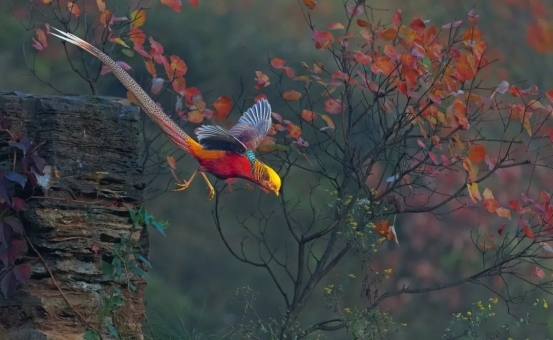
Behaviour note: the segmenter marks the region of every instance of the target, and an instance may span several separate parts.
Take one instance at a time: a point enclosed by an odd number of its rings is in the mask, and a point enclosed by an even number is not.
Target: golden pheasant
[[[173,143],[196,159],[201,166],[192,174],[189,180],[182,183],[177,183],[178,187],[177,191],[185,190],[199,171],[208,186],[208,199],[214,198],[214,189],[204,172],[209,173],[220,179],[241,178],[248,180],[274,193],[278,196],[281,185],[281,180],[278,174],[270,167],[256,159],[254,151],[267,133],[271,126],[271,106],[265,99],[260,100],[244,113],[236,125],[228,131],[220,127],[203,125],[197,129],[198,143],[186,133],[164,113],[132,77],[111,58],[92,45],[72,34],[54,28],[59,34],[49,33],[79,47],[93,55],[105,64],[128,90],[134,95],[139,105]]]

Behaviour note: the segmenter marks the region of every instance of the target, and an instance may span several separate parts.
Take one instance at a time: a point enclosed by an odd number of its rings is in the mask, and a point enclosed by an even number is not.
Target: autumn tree
[[[165,49],[162,43],[142,30],[149,11],[142,2],[128,1],[128,8],[111,7],[98,0],[95,7],[82,1],[53,0],[26,4],[27,13],[41,16],[40,23],[29,15],[28,27],[36,31],[31,43],[39,56],[61,46],[72,70],[85,81],[93,94],[99,94],[98,83],[110,75],[107,68],[75,48],[56,44],[47,35],[50,25],[71,32],[99,47],[131,73],[130,59],[142,58],[148,79],[142,83],[156,100],[163,98],[164,110],[189,131],[202,124],[231,125],[230,113],[243,110],[261,97],[269,99],[275,109],[273,128],[257,151],[284,178],[280,198],[270,197],[251,185],[231,180],[218,184],[213,207],[213,222],[228,252],[239,261],[264,271],[281,300],[282,313],[266,318],[258,315],[251,289],[243,290],[243,318],[232,327],[237,338],[305,338],[344,331],[354,339],[388,338],[410,332],[411,325],[401,323],[400,309],[407,309],[404,297],[425,294],[448,300],[452,309],[460,308],[460,292],[468,285],[487,287],[488,293],[467,313],[454,315],[449,326],[443,328],[444,338],[479,335],[504,336],[512,327],[496,324],[484,329],[478,326],[505,309],[524,322],[530,321],[529,313],[548,306],[542,298],[552,289],[548,260],[552,253],[550,219],[553,213],[549,189],[534,184],[550,172],[552,129],[551,117],[553,93],[534,86],[523,87],[506,79],[490,84],[484,75],[494,67],[476,9],[455,21],[434,25],[419,17],[405,19],[400,10],[383,13],[361,0],[344,2],[344,18],[325,23],[317,17],[321,4],[311,0],[302,0],[298,6],[312,35],[304,39],[313,45],[315,61],[290,61],[272,55],[265,70],[252,70],[250,79],[240,84],[238,93],[207,95],[186,81],[187,61]],[[181,153],[167,154],[151,143],[159,134],[145,133],[143,170],[155,177],[167,171],[175,172],[185,160]],[[452,252],[467,258],[455,268],[441,268],[438,259],[444,253]],[[181,1],[160,1],[178,13]],[[45,83],[57,89],[55,79],[41,79]]]

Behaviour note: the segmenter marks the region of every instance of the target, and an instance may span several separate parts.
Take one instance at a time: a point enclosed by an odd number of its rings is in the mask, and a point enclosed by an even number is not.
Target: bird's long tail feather
[[[120,81],[136,98],[140,106],[145,112],[156,124],[169,139],[180,148],[189,153],[191,152],[191,143],[198,144],[190,137],[171,119],[163,111],[128,73],[119,66],[114,60],[92,45],[72,34],[64,32],[58,29],[52,27],[58,34],[50,32],[50,34],[79,47],[88,52],[97,58],[110,68],[113,73]]]

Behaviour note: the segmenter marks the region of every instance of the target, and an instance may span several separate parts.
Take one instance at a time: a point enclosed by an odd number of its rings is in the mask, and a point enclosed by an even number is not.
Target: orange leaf
[[[79,8],[75,2],[68,2],[66,6],[67,6],[68,11],[72,13],[74,16],[79,17],[81,13],[81,12]]]
[[[390,41],[394,40],[396,38],[397,34],[398,33],[396,29],[392,28],[388,28],[388,29],[384,31],[381,33],[381,37],[383,40]]]
[[[176,170],[177,169],[176,162],[175,158],[171,156],[167,156],[167,159],[166,157],[169,167],[174,170]]]
[[[101,23],[106,27],[109,25],[113,16],[113,14],[108,10],[104,10],[100,15],[100,23]]]
[[[460,81],[464,81],[469,80],[475,77],[477,70],[477,63],[475,57],[471,54],[462,54],[455,68],[455,72],[452,74]]]
[[[524,231],[525,236],[531,239],[534,239],[535,237],[535,235],[533,231],[529,225],[527,223],[523,228],[523,233]]]
[[[301,116],[305,121],[310,122],[317,118],[317,114],[315,112],[308,110],[303,110],[301,114]]]
[[[144,32],[141,29],[134,27],[130,30],[129,37],[129,38],[133,43],[135,45],[142,45],[144,44],[146,40],[146,36]]]
[[[171,55],[170,57],[170,61],[171,61],[170,65],[176,75],[180,77],[184,76],[187,72],[187,64],[179,57],[175,55]]]
[[[478,201],[482,200],[478,187],[478,183],[473,183],[471,184],[467,184],[468,192],[469,190],[469,195],[473,202],[475,203]]]
[[[475,28],[470,28],[465,31],[462,37],[462,39],[465,44],[469,44],[471,45],[476,43],[480,41],[482,37],[482,33],[481,32],[478,28],[474,27]]]
[[[395,70],[395,67],[389,57],[388,57],[380,56],[382,57],[377,57],[373,64],[371,64],[371,71],[375,74],[379,75],[388,76]]]
[[[198,124],[202,123],[204,118],[204,114],[198,110],[194,110],[189,112],[188,113],[188,121],[192,123]]]
[[[303,4],[308,8],[312,10],[315,9],[317,2],[313,0],[302,0]]]
[[[330,116],[326,115],[321,115],[321,118],[326,122],[327,126],[328,127],[321,128],[321,130],[328,129],[335,129],[335,126]]]
[[[500,207],[499,208],[499,203],[494,199],[484,199],[483,202],[483,206],[491,213],[493,213],[497,211]]]
[[[214,106],[217,113],[217,118],[224,119],[228,116],[232,109],[232,99],[226,95],[222,95],[215,101]]]
[[[302,131],[300,127],[294,124],[290,123],[291,124],[286,125],[286,130],[290,133],[285,137],[291,137],[297,139],[301,136]]]
[[[139,27],[143,26],[146,20],[147,15],[145,11],[140,9],[141,10],[136,10],[132,12],[131,11],[130,18],[131,24],[135,27]]]
[[[375,229],[382,237],[386,237],[388,234],[390,228],[390,224],[388,220],[383,220],[375,222]]]
[[[485,159],[486,153],[485,147],[481,145],[477,145],[473,144],[470,148],[468,152],[468,158],[474,163],[479,163]]]
[[[127,91],[127,99],[132,103],[136,105],[138,105],[138,101],[134,95],[134,94],[129,91]]]
[[[289,91],[285,91],[282,96],[287,101],[296,101],[302,98],[302,94],[300,92],[293,90],[287,90]]]
[[[178,77],[172,81],[172,86],[175,92],[183,96],[185,95],[186,87],[186,82],[184,78],[182,77]]]
[[[286,61],[276,57],[272,59],[271,60],[270,62],[273,67],[277,69],[281,69],[286,63]]]

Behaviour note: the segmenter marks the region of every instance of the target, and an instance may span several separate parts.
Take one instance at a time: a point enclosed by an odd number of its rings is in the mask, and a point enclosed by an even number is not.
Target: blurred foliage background
[[[204,200],[204,184],[197,180],[186,192],[164,194],[148,202],[147,207],[156,217],[170,221],[167,239],[152,232],[150,253],[153,266],[147,292],[148,317],[157,331],[195,339],[203,335],[220,334],[242,318],[244,301],[250,301],[260,317],[266,318],[280,314],[281,298],[264,270],[240,263],[230,256],[215,229],[212,217],[212,203]],[[276,56],[287,61],[289,66],[299,70],[301,62],[328,61],[327,56],[314,50],[310,30],[295,0],[200,0],[200,6],[194,9],[185,3],[181,13],[176,13],[154,1],[147,2],[148,16],[144,29],[165,47],[166,53],[180,55],[188,65],[187,83],[202,90],[207,102],[213,102],[220,94],[239,95],[242,85],[252,88],[256,70],[268,70],[268,59]],[[401,246],[387,244],[374,259],[375,268],[394,270],[386,284],[400,288],[404,284],[416,287],[444,283],[468,274],[478,260],[478,255],[470,241],[470,233],[479,222],[478,215],[462,215],[444,223],[426,215],[401,220],[397,225]],[[553,3],[519,0],[488,0],[477,3],[475,8],[480,15],[479,24],[492,54],[490,59],[499,58],[488,75],[492,84],[508,78],[511,83],[527,81],[542,88],[553,88],[549,75],[552,70],[551,52],[553,48]],[[23,12],[11,2],[1,1],[0,9],[0,90],[16,90],[28,93],[55,94],[55,90],[37,79],[31,68],[46,82],[50,81],[64,94],[90,94],[90,88],[66,66],[66,58],[61,49],[47,49],[37,54],[30,45],[35,28],[26,26]],[[388,301],[387,306],[396,320],[407,325],[399,339],[437,339],[448,326],[453,314],[470,310],[472,303],[492,296],[490,292],[470,285],[418,296],[404,296]],[[421,0],[409,2],[397,0],[374,0],[370,5],[376,8],[374,21],[387,20],[396,8],[400,8],[406,21],[417,15],[438,25],[465,18],[473,2],[450,0]],[[342,283],[345,275],[360,271],[353,262],[332,273],[318,289],[319,298],[308,307],[306,319],[317,320],[326,313],[322,297],[324,285]],[[335,0],[319,0],[314,19],[319,26],[344,19],[343,2]],[[260,198],[264,205],[270,206],[277,198],[246,191],[238,193],[228,207],[231,212]],[[127,92],[114,77],[102,77],[101,94],[125,97]],[[352,279],[344,289],[348,290],[344,304],[362,307],[360,284]],[[286,105],[270,88],[266,90],[274,111],[286,115]],[[135,79],[141,80],[146,73],[141,59],[137,56],[126,61],[133,67]],[[298,194],[307,189],[305,178],[292,177],[285,184]],[[193,170],[196,163],[186,156],[178,164],[187,171]],[[155,178],[153,187],[165,189],[171,176]],[[327,333],[328,339],[343,339],[344,333]],[[548,334],[536,333],[531,339],[545,338],[553,335],[551,330]],[[500,313],[498,323],[509,322],[504,313]],[[279,221],[275,221],[268,227],[279,230]],[[329,197],[319,197],[320,204],[328,203]],[[504,194],[517,195],[516,187]],[[58,45],[54,38],[48,37],[50,45]],[[240,113],[233,112],[230,120],[236,120]],[[553,322],[553,317],[545,316],[545,321]]]

